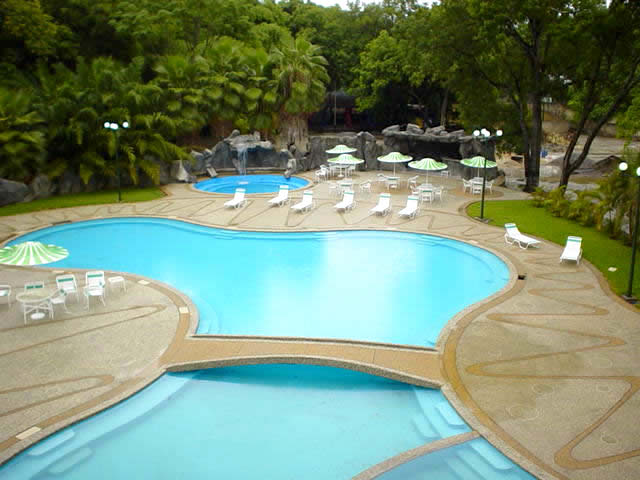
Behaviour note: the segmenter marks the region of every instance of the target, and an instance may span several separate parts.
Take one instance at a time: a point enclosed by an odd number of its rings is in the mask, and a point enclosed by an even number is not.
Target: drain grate
[[[519,274],[518,276],[518,280],[525,280],[526,278],[526,274]]]

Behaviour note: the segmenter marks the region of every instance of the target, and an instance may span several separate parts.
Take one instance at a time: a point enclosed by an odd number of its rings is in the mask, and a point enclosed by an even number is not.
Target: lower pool
[[[434,345],[441,329],[451,317],[464,308],[500,290],[508,281],[508,268],[498,257],[485,250],[454,240],[408,233],[383,231],[359,231],[300,233],[267,233],[232,231],[199,226],[173,220],[140,218],[116,218],[54,226],[25,235],[15,241],[36,240],[63,246],[71,252],[68,257],[49,266],[113,270],[140,274],[169,284],[188,295],[201,313],[197,333],[245,335],[288,336],[357,340],[428,346]]]
[[[362,373],[327,367],[299,365],[258,365],[215,369],[165,375],[130,399],[91,418],[61,431],[26,450],[0,468],[0,478],[13,480],[60,479],[237,479],[346,480],[389,457],[433,440],[470,431],[439,391],[415,387]]]
[[[301,188],[308,185],[309,181],[303,178],[293,176],[289,178],[279,175],[240,175],[238,176],[232,176],[218,177],[202,181],[195,184],[195,188],[207,192],[231,194],[235,192],[236,188],[244,188],[248,194],[261,193],[270,193],[279,191],[280,185],[288,185],[290,190]]]

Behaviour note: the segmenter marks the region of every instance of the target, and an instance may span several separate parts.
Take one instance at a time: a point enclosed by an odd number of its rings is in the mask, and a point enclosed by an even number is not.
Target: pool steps
[[[39,443],[27,452],[28,461],[22,462],[16,473],[18,478],[32,478],[39,472],[46,470],[51,474],[63,473],[90,456],[92,452],[88,445],[96,438],[90,438],[76,435],[72,428],[68,428],[52,435]],[[163,395],[158,395],[153,401],[145,400],[135,395],[129,398],[126,403],[127,408],[119,408],[125,404],[118,404],[97,415],[109,415],[109,421],[100,435],[103,435],[120,427],[130,423],[143,416],[165,401],[174,394],[179,392],[196,373],[192,372],[188,374],[183,373],[179,376],[173,376],[172,382],[164,382],[160,385],[156,384],[157,392],[162,391]]]
[[[37,444],[27,452],[27,456],[39,456],[45,454],[51,450],[63,444],[72,439],[75,435],[74,430],[70,428],[58,434],[56,434],[42,441]]]
[[[83,447],[73,452],[69,455],[60,460],[54,464],[48,469],[48,473],[55,475],[59,475],[64,473],[73,468],[73,467],[91,456],[93,452],[89,447]]]
[[[473,449],[495,468],[499,470],[509,470],[513,468],[513,463],[511,462],[487,442],[483,441],[481,442],[471,442],[470,445]]]

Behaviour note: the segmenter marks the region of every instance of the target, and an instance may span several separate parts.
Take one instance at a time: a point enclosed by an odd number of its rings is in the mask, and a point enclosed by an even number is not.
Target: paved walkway
[[[458,180],[434,177],[450,190],[443,200],[429,205],[414,219],[369,216],[367,211],[375,204],[377,194],[357,194],[358,204],[353,212],[337,214],[332,207],[336,202],[325,184],[314,186],[315,209],[300,215],[286,208],[268,207],[264,195],[251,196],[247,207],[229,211],[222,206],[229,197],[198,192],[186,185],[168,185],[166,198],[144,203],[82,207],[0,218],[0,242],[27,231],[60,222],[129,215],[174,218],[226,228],[278,231],[337,229],[391,229],[435,234],[466,241],[495,252],[510,265],[515,277],[503,292],[457,314],[442,333],[435,349],[336,341],[193,336],[198,314],[189,299],[167,286],[127,274],[128,292],[112,291],[106,307],[94,307],[88,312],[72,302],[70,314],[56,315],[57,320],[24,326],[17,307],[0,306],[0,461],[58,428],[122,399],[168,369],[179,370],[219,365],[287,361],[336,365],[379,374],[417,384],[439,386],[470,426],[540,478],[600,479],[640,477],[640,438],[634,428],[637,415],[640,356],[637,312],[611,294],[598,273],[585,262],[579,266],[557,263],[562,247],[544,241],[540,249],[523,250],[505,245],[502,229],[484,225],[461,214],[460,209],[474,197],[461,191]],[[16,289],[33,277],[53,283],[53,270],[0,267],[0,283],[11,283]],[[392,194],[395,213],[406,201],[406,189]],[[496,188],[492,198],[522,198],[520,193]],[[356,182],[375,175],[362,172]],[[525,275],[525,280],[515,280],[516,273]]]

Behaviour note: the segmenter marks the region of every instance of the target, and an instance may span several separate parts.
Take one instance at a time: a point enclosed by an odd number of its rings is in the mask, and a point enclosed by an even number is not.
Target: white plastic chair
[[[440,173],[441,176],[444,177],[449,177],[450,175],[450,174],[449,170],[441,170]]]
[[[527,236],[520,233],[515,223],[506,223],[505,226],[506,232],[504,236],[506,243],[511,245],[516,243],[521,249],[526,249],[530,246],[538,246],[540,243],[540,241]]]
[[[478,182],[472,182],[472,188],[471,190],[472,194],[482,194],[483,187],[482,183]]]
[[[560,263],[564,260],[568,260],[575,261],[578,266],[579,262],[582,256],[582,247],[581,249],[582,238],[575,236],[568,236],[565,247],[562,253],[560,259]]]
[[[66,304],[66,300],[67,294],[65,290],[59,289],[50,299],[52,306],[50,313],[51,318],[54,318],[54,305],[62,305],[65,311],[65,312],[69,312]]]
[[[485,188],[487,190],[491,193],[492,193],[492,188],[494,181],[495,180],[490,180],[492,181],[486,181]]]
[[[280,185],[278,195],[267,202],[271,205],[276,205],[281,206],[285,204],[289,201],[289,186],[285,185]]]
[[[329,173],[328,169],[327,169],[323,166],[321,166],[320,169],[315,171],[316,180],[319,182],[321,181],[325,181],[328,179]]]
[[[407,179],[407,182],[408,188],[413,189],[417,188],[419,175],[417,175]]]
[[[12,290],[10,285],[0,285],[0,299],[6,299],[9,306],[11,306],[11,292]]]
[[[399,188],[399,180],[396,178],[391,178],[387,177],[386,180],[387,189],[391,190],[390,189],[392,188],[397,189]]]
[[[423,203],[427,201],[430,203],[432,203],[434,199],[434,189],[432,188],[424,188],[420,190],[420,201]]]
[[[371,214],[378,214],[385,215],[391,212],[391,208],[390,204],[391,196],[389,193],[380,193],[378,204],[369,210]]]
[[[301,212],[312,209],[314,205],[313,195],[313,191],[305,191],[303,194],[302,201],[290,207],[292,210],[297,212]]]
[[[76,298],[76,301],[78,301],[78,291],[76,279],[73,274],[65,274],[56,276],[56,285],[59,290],[63,290],[66,295],[75,294]]]
[[[445,190],[444,189],[443,187],[434,187],[433,191],[433,195],[434,199],[439,199],[441,202],[442,200],[443,194]]]
[[[463,192],[466,192],[468,189],[470,194],[472,191],[473,184],[472,180],[468,180],[462,179],[463,185]]]
[[[328,182],[329,195],[332,196],[339,197],[340,193],[341,193],[341,189],[337,183],[330,181],[332,182]]]
[[[414,218],[418,212],[419,206],[419,197],[412,195],[408,196],[406,206],[401,210],[398,213],[399,216],[405,216],[409,218]]]
[[[246,204],[247,200],[245,198],[245,188],[239,188],[235,190],[234,197],[230,200],[224,203],[224,207],[238,208]]]
[[[342,201],[333,206],[337,211],[341,210],[345,211],[353,209],[355,205],[355,195],[353,191],[348,190],[344,192]]]
[[[359,184],[359,188],[360,192],[365,192],[368,194],[372,193],[371,192],[371,181],[366,181]]]
[[[85,273],[85,286],[83,290],[86,300],[87,310],[90,306],[90,297],[98,297],[106,307],[105,298],[105,277],[103,271],[90,271]]]

